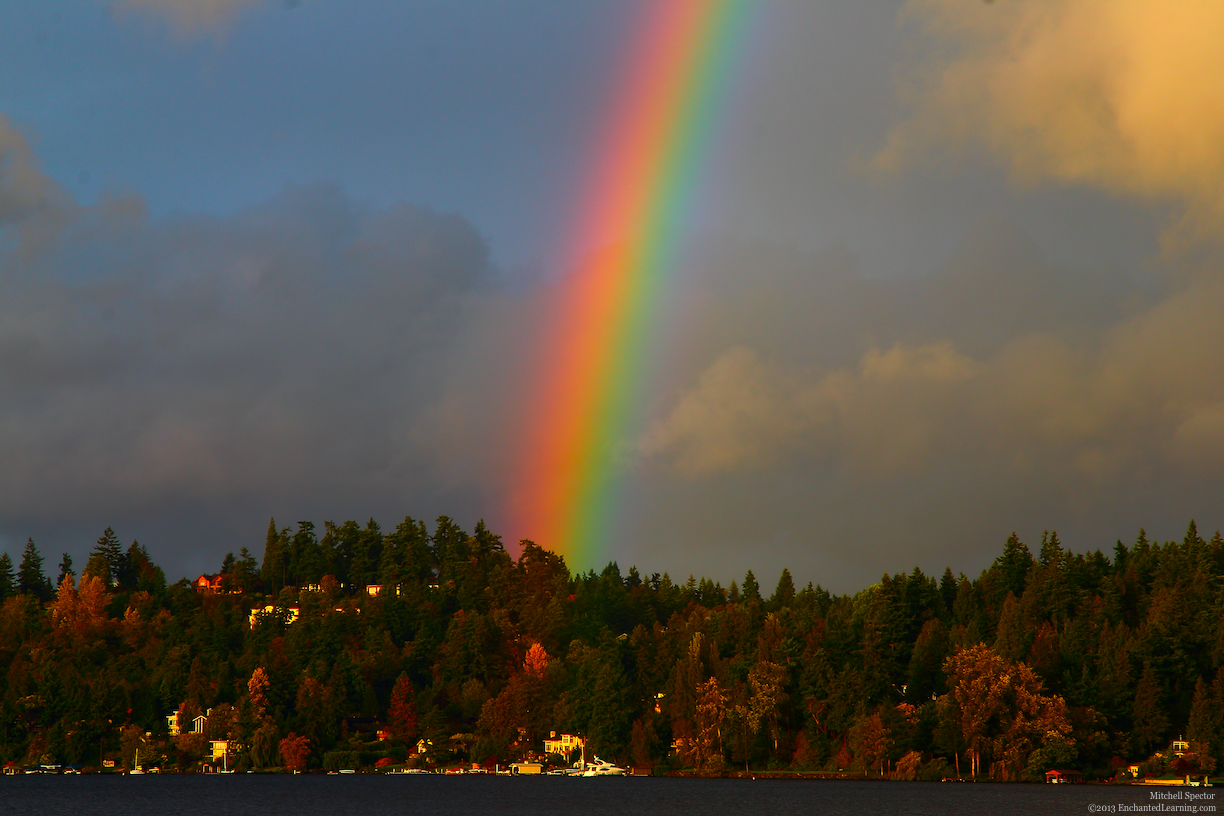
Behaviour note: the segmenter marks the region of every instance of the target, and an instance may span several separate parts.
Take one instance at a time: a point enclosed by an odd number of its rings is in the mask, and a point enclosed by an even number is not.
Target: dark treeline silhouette
[[[268,527],[262,562],[246,550],[226,556],[219,575],[169,584],[140,543],[125,548],[108,528],[78,576],[66,554],[53,585],[31,540],[16,567],[8,553],[0,557],[0,761],[97,766],[105,759],[192,770],[211,760],[208,740],[227,740],[225,763],[252,768],[501,762],[541,754],[551,733],[581,735],[588,752],[634,766],[705,772],[776,769],[843,771],[914,779],[956,775],[1035,780],[1054,767],[1106,778],[1137,762],[1146,773],[1211,773],[1224,753],[1224,539],[1201,539],[1193,522],[1181,542],[1117,544],[1111,555],[1071,553],[1049,532],[1035,555],[1013,535],[981,576],[896,573],[852,596],[838,596],[811,584],[798,589],[785,569],[768,596],[751,572],[728,588],[704,578],[682,581],[610,565],[573,576],[561,557],[525,540],[515,561],[482,522],[471,534],[444,516],[430,528],[410,517],[385,534],[375,522]]]

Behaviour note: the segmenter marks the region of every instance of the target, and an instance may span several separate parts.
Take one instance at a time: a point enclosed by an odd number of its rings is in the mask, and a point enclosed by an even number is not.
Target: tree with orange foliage
[[[253,672],[247,684],[248,698],[252,714],[256,720],[261,720],[265,715],[268,703],[267,694],[270,688],[270,682],[266,670],[262,667],[257,667]]]
[[[531,645],[527,652],[524,662],[524,672],[529,675],[539,680],[543,680],[550,661],[550,657],[547,652],[540,643],[536,642]]]
[[[1033,749],[1050,740],[1073,746],[1066,705],[1062,697],[1043,694],[1043,683],[1026,663],[1010,663],[985,645],[980,643],[972,647],[961,649],[946,659],[944,666],[952,693],[961,713],[961,730],[971,752],[973,776],[981,772],[981,754],[991,754],[999,763],[1000,775],[1006,778],[1021,767]]]
[[[311,752],[310,741],[307,737],[298,735],[291,731],[290,734],[280,742],[279,747],[280,754],[285,767],[290,770],[297,772],[305,769]]]

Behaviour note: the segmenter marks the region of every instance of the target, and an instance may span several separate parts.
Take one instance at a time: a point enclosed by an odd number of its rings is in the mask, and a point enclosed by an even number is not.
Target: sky
[[[0,548],[16,558],[32,536],[51,573],[65,551],[81,566],[105,526],[145,546],[171,579],[217,570],[225,553],[247,547],[259,558],[270,517],[279,525],[450,516],[469,530],[482,518],[514,554],[521,537],[564,552],[573,570],[606,565],[738,581],[751,568],[768,589],[782,571],[846,594],[901,570],[980,572],[1014,531],[1034,549],[1047,529],[1073,550],[1111,549],[1116,540],[1180,538],[1192,517],[1207,534],[1217,529],[1224,484],[1224,102],[1216,87],[1224,69],[1224,9],[1210,1],[1049,0],[751,3],[735,23],[709,116],[687,150],[701,158],[672,230],[668,281],[634,347],[649,359],[605,466],[612,496],[599,547],[579,549],[523,526],[510,507],[522,488],[525,428],[544,405],[538,383],[566,338],[551,333],[576,269],[574,236],[618,98],[649,90],[629,83],[643,29],[665,3],[258,0],[0,0]],[[609,247],[634,236],[602,234]]]

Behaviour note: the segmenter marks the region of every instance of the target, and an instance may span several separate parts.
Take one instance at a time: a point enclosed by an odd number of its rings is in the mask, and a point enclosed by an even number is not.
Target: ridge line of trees
[[[221,563],[222,591],[200,593],[185,579],[170,585],[139,542],[125,548],[109,527],[99,538],[79,578],[65,553],[53,586],[31,539],[16,570],[7,552],[0,557],[0,760],[86,764],[102,749],[129,758],[148,731],[156,744],[141,751],[168,766],[197,767],[207,737],[240,744],[234,763],[255,768],[389,762],[503,762],[540,752],[550,731],[582,734],[591,751],[632,764],[717,772],[735,767],[847,770],[902,778],[983,777],[1030,780],[1057,766],[1109,777],[1137,760],[1151,773],[1211,773],[1224,752],[1224,539],[1202,539],[1192,521],[1182,541],[1117,543],[1111,556],[1066,551],[1055,533],[1043,534],[1036,556],[1013,534],[982,575],[897,573],[853,595],[836,595],[810,583],[798,590],[786,569],[768,599],[751,571],[732,585],[618,568],[571,574],[562,557],[525,540],[515,560],[482,521],[470,534],[446,516],[431,527],[410,517],[385,534],[375,521],[280,526],[270,520],[261,561],[245,548]],[[180,724],[205,715],[205,732],[170,737],[165,716],[178,712]],[[1163,749],[1183,733],[1190,744],[1178,757]]]

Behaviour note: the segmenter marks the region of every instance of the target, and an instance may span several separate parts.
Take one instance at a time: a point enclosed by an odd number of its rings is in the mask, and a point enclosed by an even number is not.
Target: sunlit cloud
[[[967,3],[956,0],[912,0],[903,17],[923,42],[917,68],[904,83],[903,100],[913,111],[877,158],[877,166],[896,168],[940,150],[978,147],[1003,160],[1020,183],[1049,181],[1098,187],[1116,193],[1178,204],[1184,212],[1175,230],[1183,240],[1224,236],[1224,104],[1217,81],[1224,72],[1224,6],[1210,2],[1155,3],[1148,0],[1022,0],[994,3]]]

